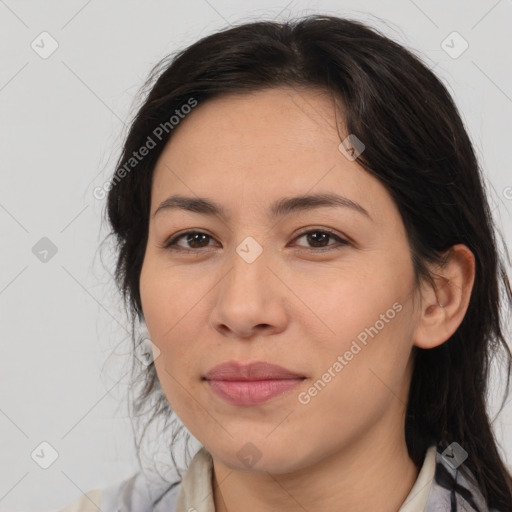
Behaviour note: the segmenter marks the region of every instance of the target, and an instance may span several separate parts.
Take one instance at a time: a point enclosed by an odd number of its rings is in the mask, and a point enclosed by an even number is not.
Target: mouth
[[[202,378],[217,396],[233,405],[246,406],[260,404],[289,391],[301,384],[307,377],[280,366],[260,361],[248,364],[243,364],[235,361],[231,361],[214,367]]]

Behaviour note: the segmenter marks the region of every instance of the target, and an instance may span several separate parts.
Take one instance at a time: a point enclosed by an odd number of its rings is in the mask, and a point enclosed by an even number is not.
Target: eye
[[[320,252],[339,248],[341,244],[341,246],[347,245],[350,243],[336,234],[324,228],[325,229],[314,229],[303,233],[295,239],[298,240],[305,237],[308,243],[312,245],[311,250]],[[325,245],[325,243],[330,239],[335,239],[338,243]]]
[[[207,247],[204,243],[205,241],[208,242],[208,239],[212,239],[212,237],[204,232],[196,231],[187,231],[168,240],[163,246],[163,248],[174,250],[194,251],[195,249]],[[191,244],[184,247],[177,244],[180,240],[185,237],[185,244]]]
[[[294,239],[299,240],[304,237],[311,246],[303,248],[312,250],[314,252],[320,252],[340,248],[338,247],[350,244],[338,235],[324,228],[325,229],[315,229],[304,232]],[[193,252],[200,252],[196,249],[203,249],[209,247],[209,241],[213,240],[212,236],[200,231],[187,231],[171,238],[162,247],[166,249],[178,251]],[[328,244],[329,239],[333,239],[339,243]],[[185,246],[178,244],[183,238]]]

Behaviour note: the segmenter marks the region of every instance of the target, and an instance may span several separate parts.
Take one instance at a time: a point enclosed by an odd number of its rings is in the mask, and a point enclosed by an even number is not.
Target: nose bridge
[[[223,287],[223,300],[227,300],[231,299],[238,300],[239,307],[243,308],[245,303],[252,302],[253,307],[264,300],[265,290],[268,290],[267,283],[269,273],[267,268],[269,251],[263,251],[263,247],[253,237],[248,237],[241,243],[236,248],[231,260],[231,268]]]

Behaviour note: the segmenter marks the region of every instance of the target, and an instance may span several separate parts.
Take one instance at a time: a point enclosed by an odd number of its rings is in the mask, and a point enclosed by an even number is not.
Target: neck
[[[316,464],[292,473],[273,475],[266,472],[251,473],[232,469],[214,459],[213,479],[215,512],[231,512],[241,510],[248,512],[297,511],[321,510],[325,512],[361,512],[369,510],[378,510],[382,512],[396,512],[404,502],[418,476],[419,469],[408,456],[404,435],[395,439],[388,438],[384,443],[379,435],[370,440],[366,435]],[[398,433],[403,433],[403,429],[397,429]]]

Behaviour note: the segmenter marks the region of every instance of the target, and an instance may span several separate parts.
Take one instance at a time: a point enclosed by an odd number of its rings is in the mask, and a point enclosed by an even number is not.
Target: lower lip
[[[253,405],[265,402],[277,396],[298,386],[305,379],[298,378],[294,379],[283,379],[252,381],[233,381],[207,380],[210,387],[215,394],[229,403],[236,405]]]

